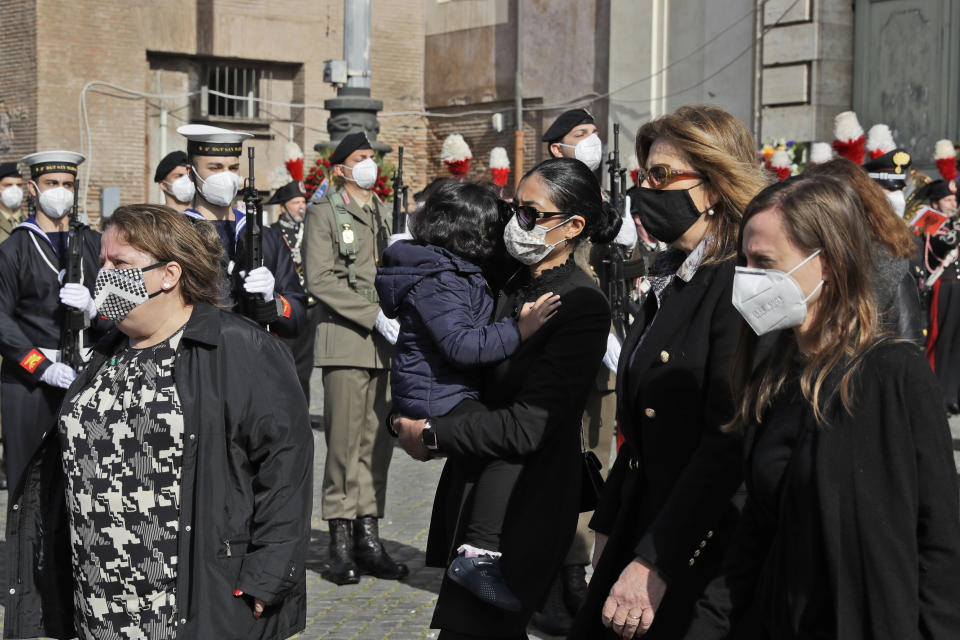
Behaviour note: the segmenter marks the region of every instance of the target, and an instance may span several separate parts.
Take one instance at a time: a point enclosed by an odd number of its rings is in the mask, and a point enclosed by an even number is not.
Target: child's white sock
[[[502,554],[498,552],[491,551],[465,544],[464,544],[457,548],[458,553],[463,555],[467,558],[473,558],[485,555],[495,558],[499,558]]]

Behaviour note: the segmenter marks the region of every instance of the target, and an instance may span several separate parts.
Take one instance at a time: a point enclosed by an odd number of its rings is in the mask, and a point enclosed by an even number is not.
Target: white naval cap
[[[22,158],[21,162],[30,167],[31,178],[35,179],[41,175],[48,173],[70,173],[76,176],[78,166],[85,161],[85,156],[76,152],[64,150],[52,150],[33,153]]]
[[[187,151],[189,155],[214,156],[240,156],[242,152],[242,144],[244,139],[254,137],[251,133],[233,131],[208,125],[198,124],[189,124],[178,127],[177,132],[188,139]]]

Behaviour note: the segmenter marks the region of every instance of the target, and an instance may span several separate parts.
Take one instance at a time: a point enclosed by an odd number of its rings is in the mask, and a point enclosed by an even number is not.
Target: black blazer
[[[835,615],[833,637],[849,640],[867,640],[880,637],[937,640],[960,638],[960,513],[950,432],[935,378],[918,347],[906,341],[880,345],[868,352],[855,375],[853,413],[835,411],[830,425],[815,431],[812,453],[814,458],[811,492],[816,494],[818,512],[814,514],[822,533],[823,565],[830,588],[825,590]],[[724,563],[724,572],[710,586],[686,638],[700,640],[766,637],[758,628],[764,612],[753,606],[762,577],[776,571],[767,556],[779,530],[797,519],[812,516],[783,501],[775,529],[761,525],[752,501],[748,499],[739,527]],[[757,426],[747,431],[747,450],[751,450]]]
[[[591,581],[587,601],[579,614],[571,638],[591,639],[605,637],[600,618],[603,603],[623,568],[637,556],[653,564],[669,584],[665,598],[656,615],[650,637],[675,637],[686,628],[693,606],[707,583],[719,570],[723,547],[731,536],[738,512],[732,500],[741,481],[742,439],[720,430],[733,414],[729,374],[741,318],[732,305],[733,260],[700,267],[689,283],[676,278],[659,312],[650,293],[642,316],[632,327],[623,346],[617,380],[619,421],[625,441],[610,474],[590,527],[610,537]]]
[[[546,272],[542,290],[562,295],[558,313],[509,357],[489,371],[481,403],[467,400],[446,416],[432,421],[441,451],[449,455],[437,489],[427,547],[427,565],[446,567],[461,542],[462,522],[468,514],[475,472],[490,459],[504,459],[524,465],[508,503],[501,540],[502,568],[506,583],[522,602],[524,610],[516,615],[488,606],[444,577],[432,625],[452,632],[488,638],[522,636],[532,613],[541,605],[573,539],[578,519],[581,474],[580,451],[581,418],[604,354],[611,316],[606,298],[589,276],[570,261],[555,273]],[[499,296],[495,313],[497,320],[512,314],[519,301],[535,299],[536,291],[508,283],[506,293]]]

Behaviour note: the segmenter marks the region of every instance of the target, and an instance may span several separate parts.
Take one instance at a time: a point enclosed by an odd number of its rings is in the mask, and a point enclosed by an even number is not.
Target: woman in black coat
[[[170,208],[153,205],[135,205],[118,208],[105,227],[95,298],[99,312],[118,326],[95,346],[91,361],[67,392],[57,431],[51,431],[30,464],[22,490],[12,495],[6,528],[12,583],[4,621],[6,637],[127,637],[124,629],[135,628],[149,639],[282,639],[293,635],[306,626],[305,562],[312,506],[312,435],[290,352],[278,340],[248,320],[210,304],[220,299],[219,264],[220,244],[212,228],[193,224]]]
[[[448,457],[437,489],[427,548],[427,564],[446,568],[464,541],[464,522],[470,515],[477,478],[487,465],[495,464],[506,479],[502,497],[507,503],[500,539],[501,565],[505,584],[522,603],[521,611],[513,613],[490,606],[445,576],[432,622],[444,640],[487,638],[526,638],[526,625],[542,604],[573,538],[579,513],[581,482],[581,418],[588,393],[600,367],[609,330],[610,314],[606,299],[590,277],[575,265],[572,252],[579,237],[606,242],[614,237],[621,221],[601,200],[599,182],[583,164],[573,159],[550,159],[534,168],[524,177],[517,192],[518,209],[505,232],[506,249],[515,258],[528,265],[508,280],[495,305],[495,320],[517,314],[521,306],[550,291],[561,296],[560,310],[510,357],[489,370],[480,402],[466,401],[445,417],[424,420],[396,419],[395,423],[405,450],[418,460],[439,454]]]
[[[634,636],[638,629],[653,638],[675,638],[685,630],[695,603],[716,571],[739,514],[732,498],[741,481],[740,439],[720,429],[733,414],[728,375],[739,322],[731,301],[736,236],[743,207],[765,183],[755,163],[753,141],[743,124],[719,108],[702,106],[681,108],[677,112],[644,125],[638,133],[637,149],[643,180],[637,194],[642,225],[652,236],[671,245],[649,269],[652,289],[622,348],[617,379],[619,425],[625,439],[590,525],[597,533],[593,574],[586,599],[569,637],[578,640]]]
[[[832,178],[803,176],[779,183],[762,192],[744,213],[742,252],[748,266],[735,275],[734,300],[751,329],[744,327],[734,370],[734,390],[739,403],[730,429],[746,432],[746,504],[720,576],[712,583],[686,638],[701,640],[740,638],[753,640],[915,638],[945,640],[960,637],[960,512],[950,433],[934,377],[917,345],[884,335],[871,281],[869,240],[862,232],[862,205],[852,188]],[[775,348],[757,357],[758,336],[779,329]]]

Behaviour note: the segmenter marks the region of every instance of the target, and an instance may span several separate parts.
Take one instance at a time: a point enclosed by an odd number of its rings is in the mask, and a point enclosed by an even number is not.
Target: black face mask
[[[652,236],[658,240],[669,244],[676,240],[686,232],[700,217],[701,213],[696,207],[689,193],[689,189],[681,190],[659,190],[640,187],[638,191],[639,207],[637,211],[644,229]]]

